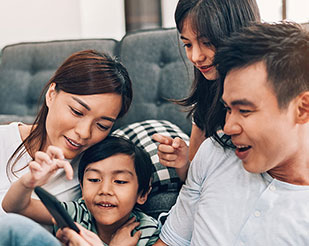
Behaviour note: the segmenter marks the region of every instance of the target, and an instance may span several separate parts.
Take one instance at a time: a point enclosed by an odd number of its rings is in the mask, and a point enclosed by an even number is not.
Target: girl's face
[[[216,69],[212,64],[215,53],[215,47],[210,43],[208,39],[202,37],[198,38],[195,32],[193,31],[191,23],[190,18],[186,18],[184,21],[183,26],[181,33],[181,39],[184,44],[187,57],[193,64],[203,75],[207,80],[214,80],[218,77]]]
[[[70,160],[86,149],[107,137],[121,109],[122,103],[121,95],[113,93],[109,93],[89,95],[77,95],[55,90],[55,84],[53,83],[46,94],[46,103],[48,108],[48,112],[46,120],[46,128],[47,134],[46,145],[43,150],[45,150],[50,145],[56,146],[62,149],[65,157]]]

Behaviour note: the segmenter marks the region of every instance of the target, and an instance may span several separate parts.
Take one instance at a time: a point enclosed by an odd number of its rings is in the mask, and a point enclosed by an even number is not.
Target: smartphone
[[[37,186],[34,190],[35,192],[48,210],[55,220],[59,228],[69,227],[78,233],[80,232],[79,228],[76,225],[71,217],[61,204],[59,200],[54,196],[41,187]]]

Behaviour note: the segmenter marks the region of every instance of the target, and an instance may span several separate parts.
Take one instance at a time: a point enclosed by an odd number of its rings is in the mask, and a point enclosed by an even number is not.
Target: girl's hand
[[[80,230],[79,234],[77,233],[73,230],[67,227],[58,230],[56,234],[56,236],[64,245],[75,246],[103,246],[103,244],[100,238],[94,233],[88,230],[77,223],[75,223]]]
[[[134,235],[131,234],[132,232],[140,223],[135,221],[135,217],[134,217],[129,220],[121,227],[119,228],[113,236],[109,246],[136,246],[138,242],[141,235],[141,231],[137,231]]]
[[[159,142],[158,150],[157,155],[158,153],[160,163],[165,166],[170,167],[178,168],[183,168],[187,166],[189,162],[188,156],[189,152],[189,149],[187,145],[184,140],[178,137],[174,138],[168,137],[157,133],[152,136],[152,137],[155,141]]]
[[[58,169],[62,168],[66,171],[66,176],[69,180],[73,178],[73,171],[72,167],[70,163],[64,159],[63,153],[61,149],[55,146],[49,146],[46,152],[39,151],[35,153],[35,159],[29,163],[30,172],[26,174],[23,178],[23,183],[25,187],[32,189],[36,186],[40,186],[46,184],[48,180]]]

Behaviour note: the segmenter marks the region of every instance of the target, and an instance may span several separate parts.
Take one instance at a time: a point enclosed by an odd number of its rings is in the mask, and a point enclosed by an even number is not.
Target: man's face
[[[279,109],[277,99],[273,90],[270,84],[267,80],[267,75],[266,68],[263,62],[259,62],[245,68],[235,69],[229,72],[226,77],[224,83],[224,92],[222,98],[227,108],[226,121],[224,128],[224,132],[231,137],[233,143],[236,147],[236,154],[242,161],[245,169],[250,172],[256,173],[260,173],[268,171],[276,173],[278,175],[285,175],[288,171],[290,165],[297,161],[298,142],[297,127],[295,123],[295,100],[292,100],[286,109]]]

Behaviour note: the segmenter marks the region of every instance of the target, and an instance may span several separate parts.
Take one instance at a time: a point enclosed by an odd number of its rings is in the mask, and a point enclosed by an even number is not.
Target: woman
[[[132,90],[130,78],[124,66],[110,57],[93,50],[87,50],[75,53],[65,60],[45,86],[41,95],[46,97],[33,124],[27,125],[20,122],[14,122],[8,125],[0,126],[1,163],[0,170],[0,198],[1,204],[4,195],[10,186],[11,182],[15,180],[25,172],[28,164],[33,159],[35,151],[45,151],[51,145],[57,146],[63,150],[65,159],[75,159],[72,163],[73,169],[77,168],[78,155],[86,149],[107,137],[117,119],[125,114],[128,110],[132,100]],[[73,180],[65,180],[65,172],[61,171],[44,187],[63,201],[71,200],[80,196],[78,180],[75,174]],[[1,206],[0,214],[4,213]]]
[[[224,108],[220,101],[220,94],[216,68],[211,65],[216,51],[223,39],[239,29],[248,25],[252,22],[260,21],[259,9],[255,0],[179,0],[175,12],[175,22],[186,52],[187,58],[191,61],[194,66],[194,79],[189,97],[175,102],[185,107],[188,112],[188,116],[192,116],[193,120],[189,148],[183,140],[179,138],[174,139],[157,134],[153,135],[153,139],[159,142],[158,153],[160,159],[160,163],[166,166],[175,167],[178,174],[181,179],[185,181],[188,168],[194,156],[200,145],[207,137],[212,136],[223,145],[225,141],[217,135],[217,131],[223,128],[225,113]]]

